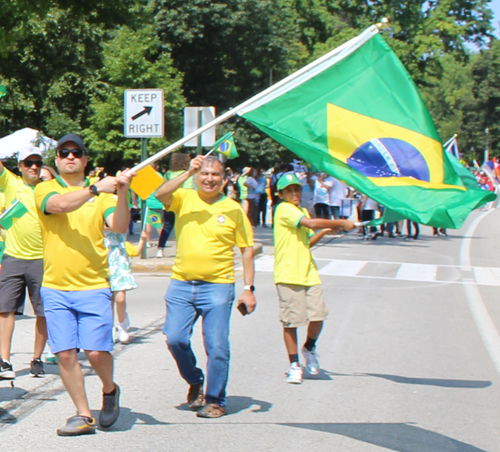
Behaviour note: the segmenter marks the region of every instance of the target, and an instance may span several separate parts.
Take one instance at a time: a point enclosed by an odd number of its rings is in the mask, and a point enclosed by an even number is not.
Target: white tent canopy
[[[28,128],[24,128],[15,132],[0,139],[0,159],[11,157],[21,149],[30,145],[34,145],[39,141],[38,147],[42,148],[42,152],[46,151],[48,148],[57,146],[57,141],[40,134],[38,130]]]

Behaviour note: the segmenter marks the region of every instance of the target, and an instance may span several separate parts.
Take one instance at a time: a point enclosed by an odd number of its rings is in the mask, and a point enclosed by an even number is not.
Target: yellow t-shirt
[[[0,189],[0,215],[6,208],[5,195],[4,191]],[[0,227],[0,242],[5,242],[4,236],[6,231],[4,230]],[[5,243],[3,246],[5,247]]]
[[[18,259],[30,260],[43,259],[43,249],[41,232],[39,220],[35,204],[34,192],[35,188],[26,184],[21,177],[15,175],[5,168],[0,174],[0,187],[5,194],[5,204],[7,208],[18,198],[28,211],[20,218],[14,220],[12,226],[7,230],[5,239],[6,245],[5,254]]]
[[[213,204],[206,203],[199,196],[197,191],[182,188],[174,192],[172,203],[169,210],[175,213],[175,230],[177,242],[177,252],[173,269],[172,279],[187,281],[200,280],[215,283],[234,283],[234,245],[241,248],[253,246],[253,232],[250,222],[239,204],[225,196]]]
[[[310,229],[299,224],[300,220],[305,216],[310,217],[307,209],[295,206],[294,204],[287,202],[281,202],[276,208],[274,219],[274,238],[275,254],[274,277],[275,284],[279,283],[300,285],[308,287],[321,284],[321,281],[313,258],[310,249],[309,241]]]
[[[44,273],[42,286],[59,290],[70,291],[92,290],[109,287],[109,270],[107,260],[108,250],[104,244],[104,219],[115,211],[116,201],[114,195],[103,193],[92,198],[75,211],[65,214],[46,214],[44,209],[47,201],[53,194],[62,194],[83,189],[79,187],[67,186],[59,176],[58,178],[38,184],[35,190],[35,199],[40,221],[44,246]]]

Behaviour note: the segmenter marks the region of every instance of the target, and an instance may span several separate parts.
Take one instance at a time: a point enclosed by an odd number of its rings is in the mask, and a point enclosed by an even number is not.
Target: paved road
[[[318,377],[306,379],[301,386],[286,385],[284,374],[288,364],[277,316],[276,297],[270,270],[272,251],[270,230],[257,229],[257,237],[264,245],[264,254],[257,260],[258,311],[245,319],[235,312],[232,321],[232,356],[227,417],[214,420],[198,419],[184,404],[187,388],[165,346],[161,328],[164,315],[163,297],[169,277],[137,275],[139,289],[130,293],[129,304],[135,339],[130,345],[116,347],[116,379],[123,391],[121,417],[111,431],[83,438],[58,438],[54,432],[73,412],[72,403],[63,390],[55,366],[48,366],[50,373],[45,379],[31,379],[28,374],[34,320],[31,314],[23,317],[16,324],[13,361],[19,376],[14,389],[0,381],[0,444],[10,451],[51,450],[196,451],[256,451],[323,450],[344,451],[455,452],[500,451],[500,356],[500,310],[497,293],[500,277],[498,226],[500,211],[484,212],[475,212],[460,231],[450,231],[449,238],[431,238],[430,229],[423,227],[420,241],[384,238],[371,242],[359,242],[355,233],[325,242],[314,250],[323,280],[330,316],[318,346],[323,370]],[[91,373],[86,382],[91,404],[97,415],[101,403],[99,379]],[[199,324],[194,333],[194,345],[203,366],[205,362]]]

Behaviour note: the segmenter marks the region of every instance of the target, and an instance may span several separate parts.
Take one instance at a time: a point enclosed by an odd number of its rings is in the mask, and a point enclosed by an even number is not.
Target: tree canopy
[[[149,149],[153,153],[182,136],[182,110],[184,106],[211,105],[221,114],[361,32],[365,28],[387,16],[392,27],[383,34],[420,88],[444,141],[457,132],[461,150],[467,157],[478,159],[487,145],[493,154],[500,154],[500,43],[490,35],[492,14],[486,0],[143,0],[114,2],[103,0],[80,2],[73,0],[6,0],[2,6],[2,27],[0,31],[0,85],[6,86],[7,94],[0,99],[0,137],[24,127],[32,127],[55,139],[68,132],[82,133],[89,145],[94,161],[111,169],[137,161],[140,141],[123,137],[123,93],[128,88],[163,88],[165,92],[166,133],[164,139],[150,139]],[[240,158],[233,163],[242,166],[248,164],[270,166],[275,159],[292,160],[291,153],[241,119],[237,118],[219,127],[219,133],[235,129]]]

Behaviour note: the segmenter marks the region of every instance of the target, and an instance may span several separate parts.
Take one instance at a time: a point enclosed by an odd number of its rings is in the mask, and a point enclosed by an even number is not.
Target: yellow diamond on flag
[[[164,179],[150,166],[146,166],[146,167],[138,171],[137,172],[137,176],[133,178],[130,187],[142,200],[145,200],[164,183]]]

